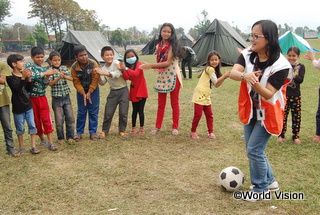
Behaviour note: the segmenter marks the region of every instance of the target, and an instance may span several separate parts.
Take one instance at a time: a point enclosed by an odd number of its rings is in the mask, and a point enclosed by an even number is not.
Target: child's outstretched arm
[[[224,80],[228,78],[229,76],[230,78],[230,71],[226,71],[228,72],[225,72],[222,76],[218,78],[217,83],[214,85],[217,89],[224,81]]]

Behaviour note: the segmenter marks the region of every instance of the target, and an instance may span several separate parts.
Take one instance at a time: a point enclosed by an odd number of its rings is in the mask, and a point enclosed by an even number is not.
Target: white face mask
[[[134,64],[137,60],[137,58],[135,57],[130,57],[132,58],[127,58],[126,61],[128,64]]]

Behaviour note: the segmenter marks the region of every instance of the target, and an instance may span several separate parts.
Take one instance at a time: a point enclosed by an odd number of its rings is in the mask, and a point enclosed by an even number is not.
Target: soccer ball
[[[239,168],[231,166],[222,170],[219,176],[219,180],[221,187],[230,192],[241,189],[243,185],[244,181],[244,175],[242,171]]]

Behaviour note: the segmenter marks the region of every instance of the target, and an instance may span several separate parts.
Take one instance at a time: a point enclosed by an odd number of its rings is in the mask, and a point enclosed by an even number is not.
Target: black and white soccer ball
[[[241,189],[244,183],[244,175],[243,173],[240,169],[236,167],[231,166],[222,170],[219,176],[219,180],[221,187],[227,191],[231,192]]]

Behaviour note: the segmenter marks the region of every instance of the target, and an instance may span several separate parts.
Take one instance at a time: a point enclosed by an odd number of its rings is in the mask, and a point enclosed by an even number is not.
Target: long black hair
[[[270,20],[260,20],[253,24],[252,28],[257,25],[261,25],[261,29],[264,36],[268,41],[267,49],[266,50],[266,54],[268,57],[268,61],[266,65],[266,67],[270,66],[271,65],[276,61],[277,61],[280,56],[281,50],[278,40],[278,29],[276,24]],[[252,52],[250,56],[250,61],[253,65],[254,64],[254,60],[257,56],[257,52]]]
[[[184,58],[185,54],[185,53],[178,41],[175,28],[174,27],[171,23],[165,23],[161,26],[159,35],[158,40],[160,43],[163,39],[161,35],[161,32],[163,28],[167,26],[171,28],[171,35],[169,39],[170,45],[172,46],[173,56],[175,58],[177,57],[181,59]]]

